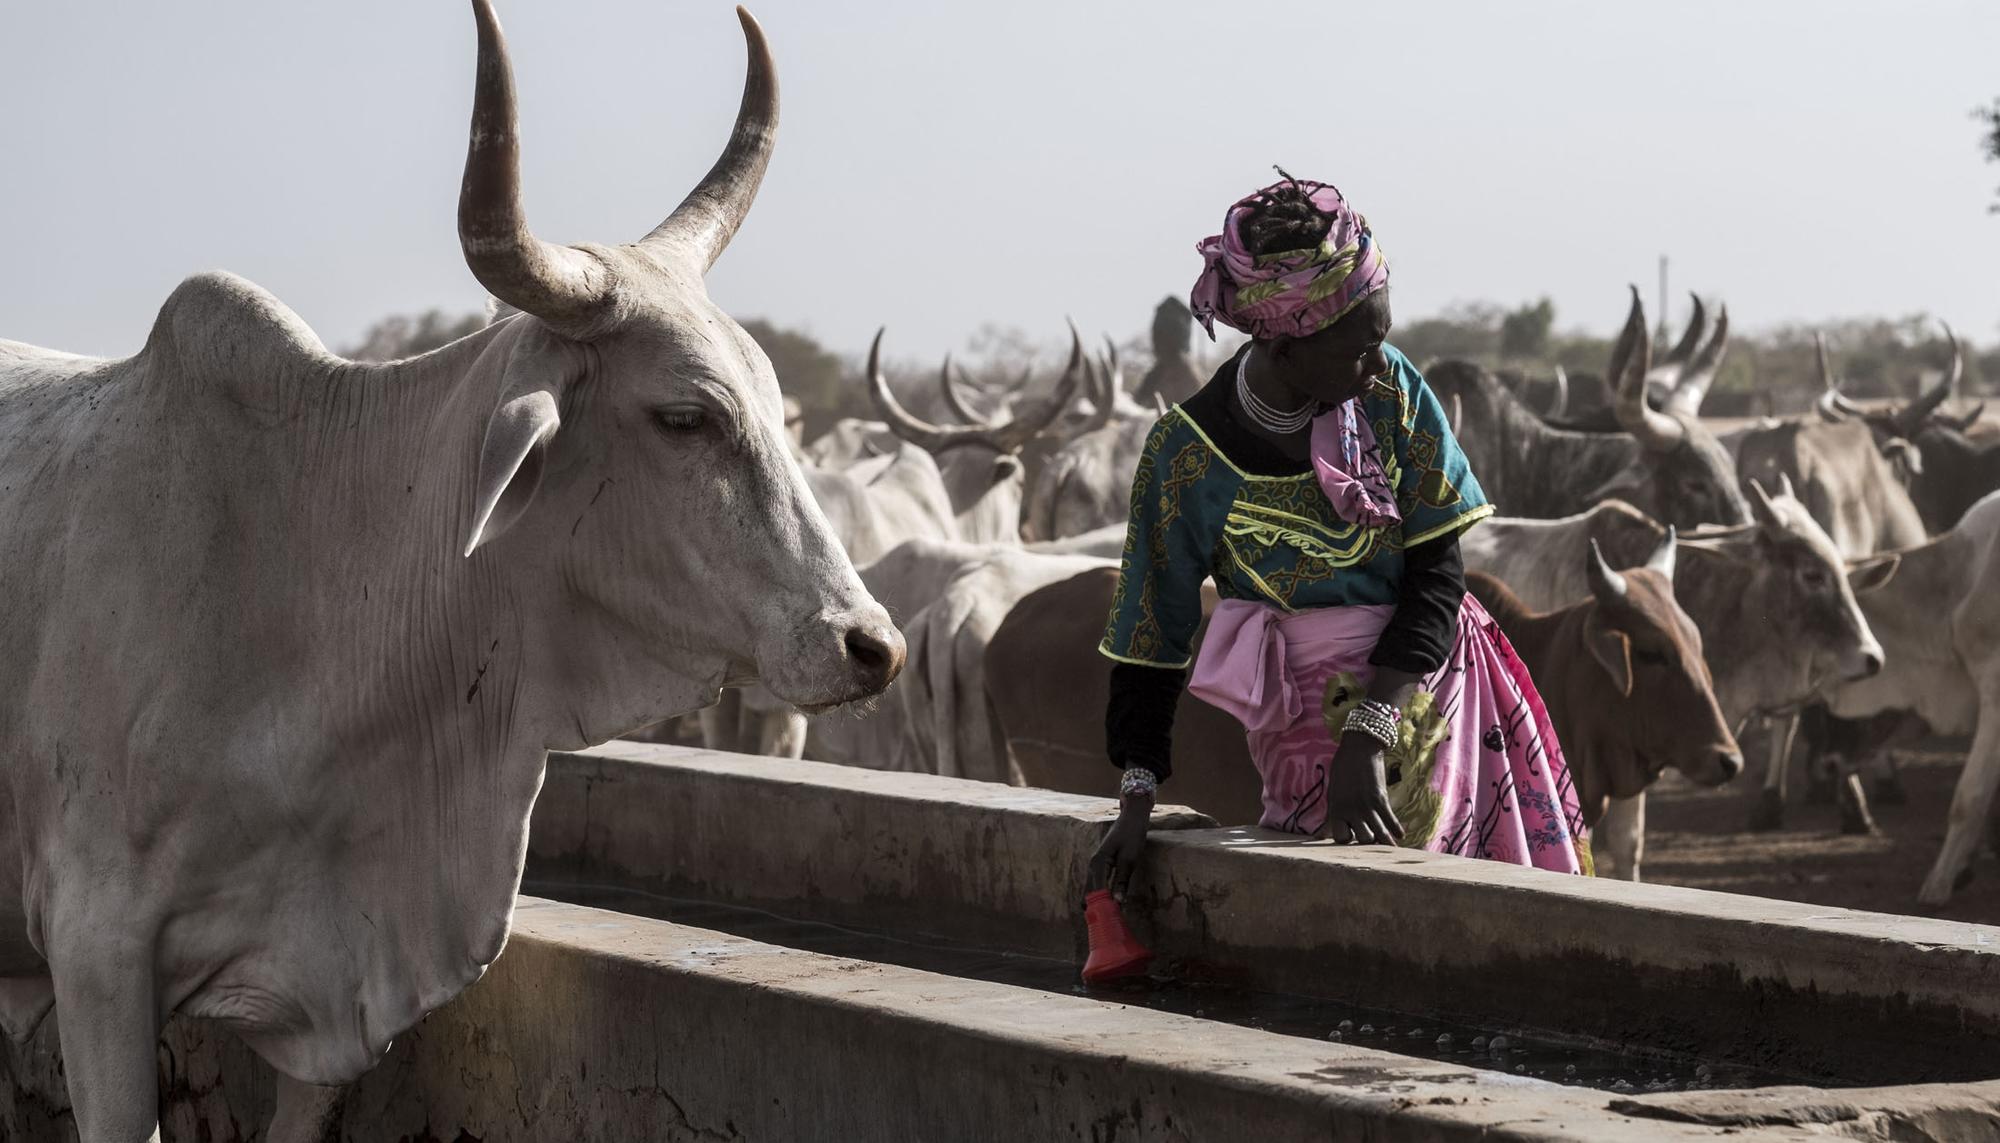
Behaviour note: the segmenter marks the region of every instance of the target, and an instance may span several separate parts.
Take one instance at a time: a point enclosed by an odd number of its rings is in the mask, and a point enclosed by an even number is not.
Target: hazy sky
[[[942,352],[990,320],[1056,336],[1067,312],[1089,331],[1138,332],[1163,293],[1185,293],[1198,264],[1191,247],[1274,163],[1339,184],[1369,217],[1392,260],[1397,312],[1424,315],[1458,300],[1555,298],[1561,326],[1610,330],[1622,316],[1626,281],[1653,291],[1658,254],[1671,255],[1675,287],[1720,295],[1749,327],[1841,316],[1936,312],[1985,342],[2000,332],[2000,217],[1988,213],[2000,167],[1982,163],[1970,110],[2000,94],[2000,4],[1979,0],[1859,4],[1809,0],[1408,2],[1012,0],[989,4],[758,0],[778,61],[784,108],[776,159],[747,226],[710,277],[711,293],[732,312],[805,328],[843,352],[859,349],[883,322],[899,356]],[[189,4],[63,0],[0,8],[0,336],[93,354],[133,352],[175,282],[201,268],[230,268],[275,291],[337,348],[385,313],[484,304],[457,250],[454,216],[476,49],[469,6],[458,0],[210,0]],[[549,240],[631,241],[659,220],[716,157],[741,90],[742,41],[725,0],[499,0],[520,82],[529,217]]]

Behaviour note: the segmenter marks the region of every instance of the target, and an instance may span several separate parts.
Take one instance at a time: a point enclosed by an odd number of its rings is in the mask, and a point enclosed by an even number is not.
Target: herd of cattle
[[[78,1135],[87,1141],[157,1137],[156,1034],[169,1012],[222,1022],[279,1071],[272,1141],[319,1139],[339,1096],[407,1028],[480,977],[508,935],[546,756],[694,709],[711,744],[1090,792],[1110,792],[1101,731],[1107,668],[1094,652],[1114,579],[1137,450],[1162,407],[1200,387],[1183,317],[1156,324],[1156,364],[1129,394],[1116,357],[1073,348],[1058,385],[981,400],[943,371],[934,401],[899,398],[870,354],[868,392],[877,412],[806,443],[781,431],[783,396],[765,354],[706,294],[704,278],[747,215],[774,146],[776,73],[760,27],[739,9],[749,57],[742,103],[724,154],[677,208],[637,242],[559,246],[536,237],[523,207],[514,80],[492,0],[473,0],[479,54],[458,229],[467,266],[509,313],[432,354],[374,365],[341,360],[274,296],[227,273],[191,277],[168,297],[139,353],[109,361],[0,340],[0,692],[0,1030],[23,1039],[54,1009]],[[1978,731],[1924,901],[1942,902],[1971,863],[2000,775],[2000,604],[1984,586],[2000,521],[2000,451],[1941,410],[1957,370],[1904,409],[1867,410],[1829,393],[1812,416],[1717,434],[1697,413],[1727,346],[1726,314],[1653,362],[1637,300],[1611,366],[1610,417],[1551,425],[1481,367],[1440,361],[1429,372],[1503,518],[1480,525],[1465,541],[1475,589],[1504,618],[1541,682],[1591,808],[1617,869],[1637,875],[1643,791],[1666,766],[1714,784],[1740,771],[1743,727],[1809,720],[1851,773],[1885,734]],[[1174,796],[1237,822],[1254,816],[1255,779],[1240,732],[1212,707],[1181,704]],[[1761,813],[1775,825],[1785,767],[1773,764]]]
[[[1950,812],[1948,836],[1919,897],[1937,905],[1969,874],[2000,775],[2000,605],[1982,590],[2000,513],[2000,436],[1983,431],[1979,409],[1948,415],[1960,360],[1903,407],[1865,407],[1845,397],[1823,344],[1819,353],[1822,395],[1806,415],[1721,426],[1699,412],[1728,348],[1728,314],[1697,299],[1684,337],[1656,356],[1636,291],[1597,406],[1583,412],[1532,407],[1524,386],[1468,360],[1439,360],[1424,368],[1500,515],[1463,538],[1471,589],[1497,611],[1544,689],[1593,826],[1601,871],[1639,877],[1646,787],[1669,767],[1705,786],[1726,783],[1742,770],[1741,735],[1765,776],[1746,808],[1753,829],[1782,826],[1788,763],[1798,745],[1815,784],[1833,783],[1848,829],[1874,829],[1861,776],[1872,772],[1876,797],[1901,796],[1887,747],[1925,733],[1976,736]],[[1171,319],[1155,323],[1155,366],[1129,392],[1114,352],[1088,354],[1078,334],[1057,385],[979,392],[945,363],[930,392],[892,389],[880,367],[881,334],[868,357],[867,386],[875,417],[846,419],[796,450],[799,462],[870,590],[897,618],[909,646],[909,671],[870,714],[806,718],[762,690],[733,691],[701,717],[701,740],[712,746],[1110,795],[1115,787],[1102,733],[1108,666],[1094,651],[1117,575],[1132,474],[1144,439],[1165,403],[1188,398],[1205,380]],[[1220,712],[1190,701],[1177,714],[1172,797],[1236,824],[1256,820],[1258,784],[1239,728]]]

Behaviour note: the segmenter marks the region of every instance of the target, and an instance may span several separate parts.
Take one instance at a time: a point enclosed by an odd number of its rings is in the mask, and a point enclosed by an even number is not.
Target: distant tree
[[[1438,316],[1399,323],[1391,334],[1390,341],[1419,366],[1438,358],[1468,358],[1491,364],[1499,349],[1499,334],[1502,312],[1498,307],[1485,303],[1457,303]]]
[[[487,320],[484,314],[447,315],[443,310],[433,309],[416,316],[392,315],[382,319],[370,327],[359,344],[343,351],[344,356],[356,361],[391,361],[418,355],[440,347],[483,328]]]
[[[781,328],[766,319],[752,318],[739,322],[770,358],[781,389],[799,402],[804,416],[804,436],[809,440],[823,432],[840,417],[857,414],[866,400],[857,390],[849,393],[843,361],[806,332]]]
[[[1981,142],[1986,159],[1990,162],[2000,162],[2000,98],[1996,98],[1990,106],[1975,110],[1974,116],[1980,123],[1984,133]],[[1993,212],[2000,213],[2000,200],[1988,208]]]
[[[1555,316],[1555,309],[1551,300],[1545,296],[1533,304],[1523,306],[1507,313],[1501,318],[1499,330],[1499,351],[1502,358],[1515,359],[1538,358],[1545,356],[1549,348],[1550,336]]]

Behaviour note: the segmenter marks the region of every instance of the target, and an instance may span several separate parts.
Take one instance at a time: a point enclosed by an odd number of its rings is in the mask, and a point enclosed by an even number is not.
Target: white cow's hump
[[[0,340],[0,424],[33,413],[32,406],[78,400],[99,401],[101,389],[141,389],[182,400],[222,399],[243,409],[277,409],[283,385],[326,374],[344,362],[330,353],[297,313],[255,283],[222,270],[192,275],[173,290],[162,304],[142,350],[127,359],[94,358],[19,342]]]
[[[189,276],[171,293],[161,307],[142,355],[149,360],[148,379],[154,383],[190,385],[221,384],[236,386],[269,384],[296,371],[326,368],[340,363],[298,314],[265,289],[231,272],[213,271]]]

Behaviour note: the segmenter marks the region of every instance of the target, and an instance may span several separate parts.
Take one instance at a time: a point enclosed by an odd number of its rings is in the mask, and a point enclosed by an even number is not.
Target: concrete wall
[[[524,901],[512,943],[483,981],[405,1036],[347,1100],[343,1139],[454,1143],[576,1139],[1087,1140],[1890,1138],[2000,1138],[2000,1082],[1842,1090],[1791,1088],[1625,1098],[1114,1004],[788,950],[686,927],[555,903]],[[1249,831],[1217,831],[1197,816],[1165,811],[1153,850],[1141,925],[1158,948],[1259,985],[1481,1014],[1555,1012],[1611,1039],[1687,1037],[1686,1048],[1726,1048],[1755,1063],[1835,1069],[1848,1077],[2000,1074],[1992,1065],[1994,929],[1804,907],[1717,894],[1578,879],[1394,850],[1342,850]],[[884,923],[1043,954],[1070,948],[1083,862],[1112,813],[1110,802],[942,779],[620,745],[553,761],[534,834],[535,870],[781,908],[796,917]],[[175,1020],[161,1049],[166,1139],[217,1143],[255,1139],[270,1110],[271,1076],[229,1036],[200,1022]],[[0,1067],[0,1138],[31,1143],[70,1138],[54,1020]]]
[[[1145,886],[1128,915],[1157,951],[1245,985],[1708,1056],[1836,1083],[1903,1083],[2000,1077],[2000,928],[1868,913],[1679,888],[1577,878],[1410,850],[1335,847],[1254,829],[1216,830],[1193,812],[1168,807],[1159,814]],[[529,872],[770,907],[793,917],[926,932],[1024,953],[1077,955],[1084,865],[1116,808],[1108,800],[932,777],[630,744],[612,744],[583,754],[555,756],[534,820]]]
[[[1336,1044],[1307,1041],[1136,1008],[786,950],[672,924],[523,898],[510,947],[484,980],[399,1041],[386,1061],[347,1095],[339,1138],[354,1143],[796,1140],[1083,1141],[1508,1140],[1676,1141],[1704,1139],[1951,1138],[1959,1128],[1995,1128],[1990,1106],[2000,1091],[1784,1092],[1743,1101],[1727,1096],[1612,1100],[1604,1094]],[[269,1109],[269,1078],[233,1042],[194,1022],[178,1022],[169,1035],[165,1135],[169,1143],[256,1140]],[[60,1118],[6,1138],[25,1143],[69,1138]]]

